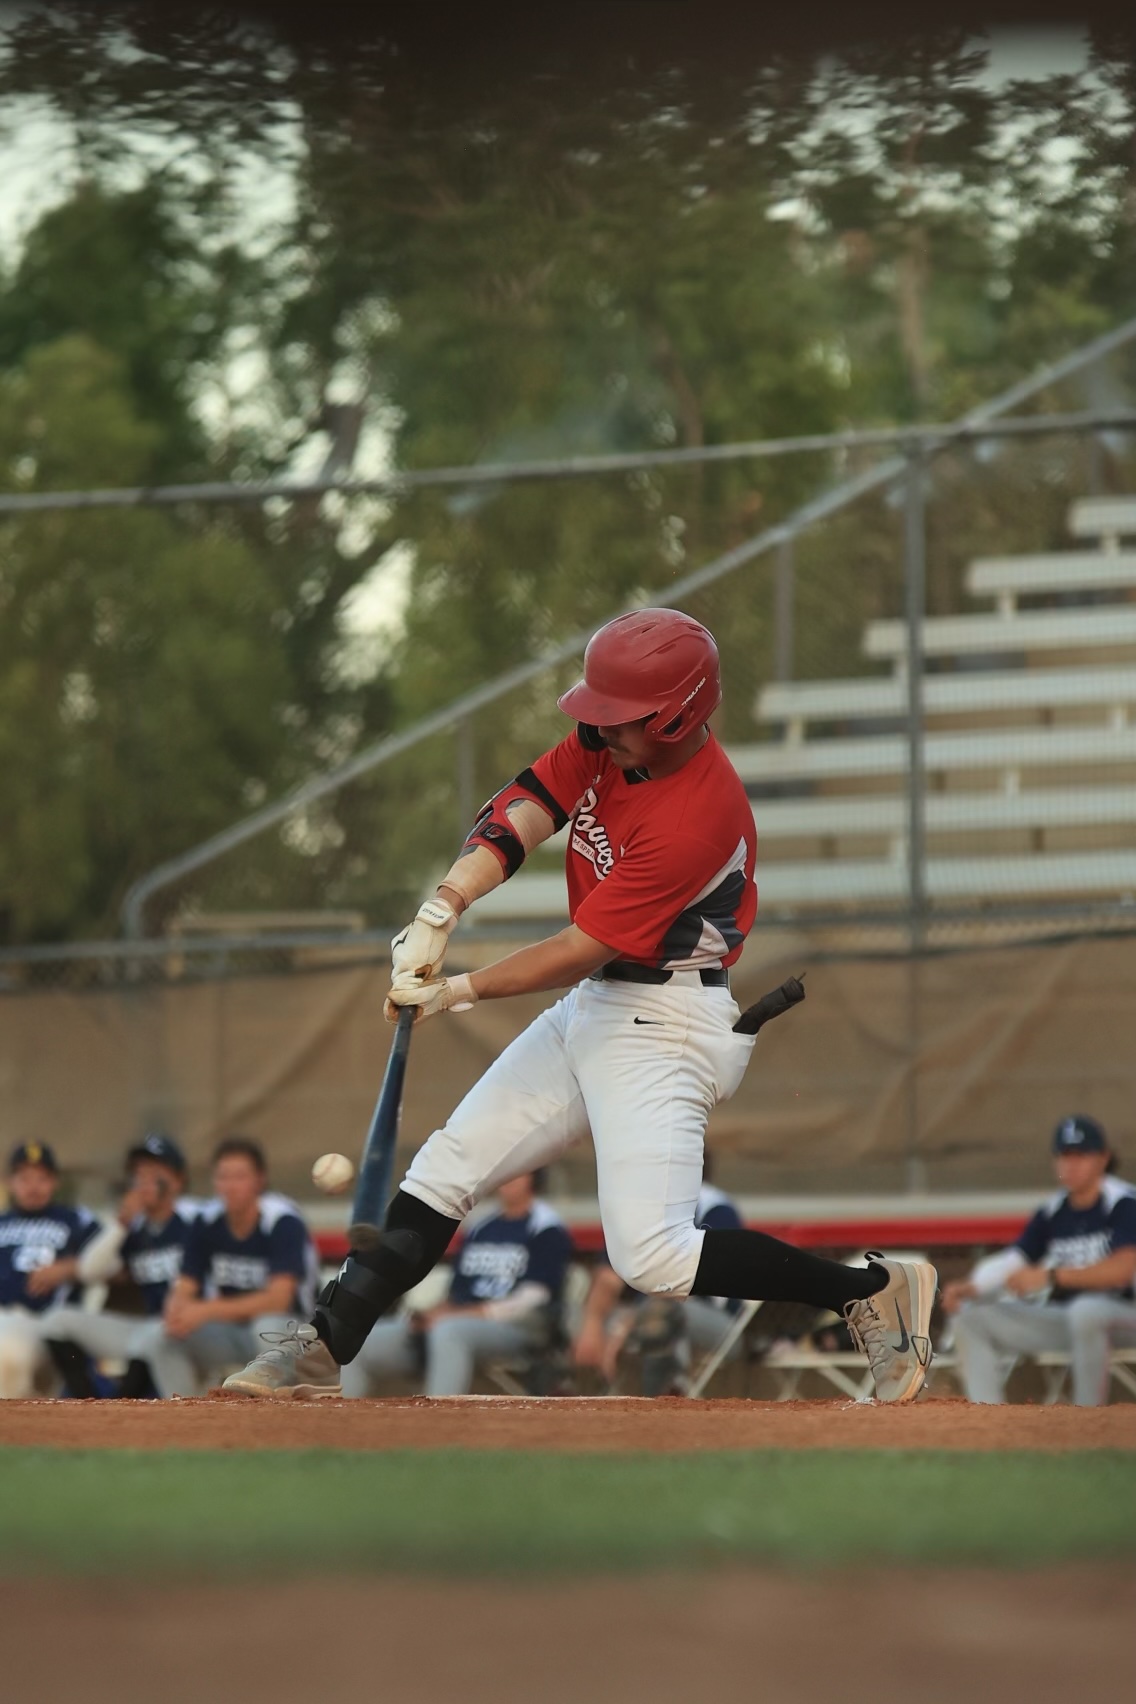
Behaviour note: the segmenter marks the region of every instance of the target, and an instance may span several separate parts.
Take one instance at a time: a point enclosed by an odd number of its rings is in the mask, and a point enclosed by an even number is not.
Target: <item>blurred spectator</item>
[[[152,1132],[126,1152],[128,1184],[113,1222],[103,1227],[83,1251],[76,1268],[83,1284],[104,1283],[126,1273],[138,1290],[144,1314],[157,1319],[162,1313],[169,1287],[179,1273],[191,1223],[201,1209],[200,1204],[183,1201],[187,1170],[183,1152],[169,1136]],[[133,1346],[142,1322],[136,1313],[90,1310],[72,1305],[53,1308],[41,1318],[40,1329],[70,1396],[89,1397],[107,1393],[130,1398],[155,1394],[146,1363]],[[126,1360],[127,1372],[117,1390],[107,1391],[94,1383],[88,1358]]]
[[[221,1142],[213,1155],[213,1185],[217,1199],[206,1204],[189,1228],[179,1276],[171,1284],[160,1319],[142,1327],[131,1351],[146,1362],[158,1392],[162,1397],[195,1395],[200,1380],[225,1367],[246,1362],[257,1352],[259,1334],[286,1333],[291,1319],[312,1312],[318,1279],[318,1260],[308,1232],[295,1204],[284,1196],[266,1191],[267,1167],[262,1148],[248,1138],[233,1136]]]
[[[1064,1351],[1070,1358],[1075,1403],[1087,1407],[1107,1402],[1111,1346],[1136,1344],[1136,1189],[1111,1174],[1117,1165],[1100,1124],[1084,1116],[1066,1118],[1056,1129],[1052,1144],[1060,1192],[1049,1199],[1030,1221],[1015,1245],[978,1263],[968,1278],[948,1284],[943,1291],[944,1308],[955,1317],[954,1338],[967,1396],[976,1403],[1004,1402],[1007,1373],[1017,1356]]]
[[[368,1396],[375,1378],[425,1374],[425,1392],[432,1396],[463,1394],[470,1390],[476,1364],[527,1356],[549,1345],[557,1327],[565,1275],[573,1253],[569,1234],[556,1213],[537,1195],[541,1174],[525,1174],[502,1185],[496,1193],[501,1210],[475,1224],[461,1244],[447,1301],[434,1308],[377,1323],[356,1360],[342,1369],[343,1394],[352,1397]]]
[[[741,1304],[734,1300],[704,1297],[672,1299],[661,1296],[642,1297],[627,1287],[612,1269],[605,1255],[595,1269],[573,1350],[575,1365],[597,1369],[609,1384],[614,1381],[618,1359],[624,1348],[641,1358],[643,1395],[683,1394],[687,1388],[693,1350],[709,1355],[722,1343]],[[744,1224],[732,1199],[709,1182],[709,1155],[696,1208],[695,1225],[705,1229],[738,1229]],[[736,1344],[730,1358],[740,1350]]]
[[[0,1398],[27,1398],[33,1394],[36,1374],[46,1358],[36,1318],[69,1295],[77,1280],[78,1257],[98,1231],[97,1221],[85,1210],[55,1204],[60,1174],[54,1153],[46,1144],[27,1142],[14,1149],[8,1163],[9,1208],[0,1215]]]

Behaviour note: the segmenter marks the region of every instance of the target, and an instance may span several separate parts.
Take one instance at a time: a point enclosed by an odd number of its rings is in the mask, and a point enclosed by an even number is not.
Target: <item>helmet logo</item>
[[[679,707],[680,712],[692,701],[705,684],[707,676],[703,675],[692,689],[682,701]]]

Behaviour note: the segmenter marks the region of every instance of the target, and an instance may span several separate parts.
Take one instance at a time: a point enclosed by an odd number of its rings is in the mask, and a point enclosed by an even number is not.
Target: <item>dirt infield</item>
[[[323,1448],[355,1450],[436,1449],[681,1452],[709,1449],[850,1449],[1079,1451],[1089,1449],[1136,1450],[1136,1403],[1093,1409],[1024,1406],[980,1407],[961,1400],[929,1399],[901,1408],[840,1401],[778,1403],[625,1399],[520,1399],[504,1397],[260,1403],[228,1398],[160,1402],[9,1402],[0,1404],[0,1445],[62,1448],[247,1450]]]
[[[768,1570],[738,1570],[708,1578],[597,1579],[556,1584],[323,1579],[272,1586],[139,1587],[5,1582],[5,1677],[13,1697],[80,1698],[87,1704],[200,1704],[287,1704],[392,1693],[418,1704],[572,1704],[589,1697],[629,1704],[687,1704],[711,1691],[716,1700],[792,1700],[794,1704],[868,1704],[908,1696],[927,1704],[957,1704],[959,1697],[996,1698],[1003,1704],[1120,1696],[1130,1664],[1136,1581],[1131,1569],[1076,1567],[1015,1577],[988,1570],[866,1570],[850,1576],[794,1576]]]

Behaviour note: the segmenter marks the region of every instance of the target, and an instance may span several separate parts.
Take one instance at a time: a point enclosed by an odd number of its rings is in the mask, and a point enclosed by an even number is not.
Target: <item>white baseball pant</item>
[[[969,1303],[959,1311],[955,1325],[954,1339],[968,1399],[982,1403],[1003,1403],[1008,1374],[1017,1356],[1061,1351],[1069,1355],[1075,1405],[1094,1406],[1107,1403],[1111,1347],[1136,1345],[1136,1305],[1102,1293],[1086,1292],[1066,1304],[1034,1303],[1018,1300]]]
[[[713,1105],[732,1096],[741,1081],[756,1038],[732,1031],[740,1010],[726,987],[705,987],[695,972],[678,972],[662,986],[586,980],[538,1017],[494,1062],[440,1130],[434,1132],[415,1157],[401,1187],[447,1217],[460,1219],[504,1181],[555,1160],[591,1130],[596,1156],[599,1204],[609,1260],[621,1278],[640,1292],[687,1296],[697,1271],[704,1234],[693,1222],[702,1179],[705,1127]]]

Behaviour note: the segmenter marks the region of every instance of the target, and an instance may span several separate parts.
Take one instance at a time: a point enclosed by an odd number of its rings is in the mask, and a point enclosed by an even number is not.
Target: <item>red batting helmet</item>
[[[645,609],[619,616],[595,632],[585,651],[584,678],[558,699],[558,707],[587,726],[611,726],[647,718],[645,732],[656,740],[674,743],[705,722],[722,699],[718,650],[711,634],[691,617],[672,609]]]

